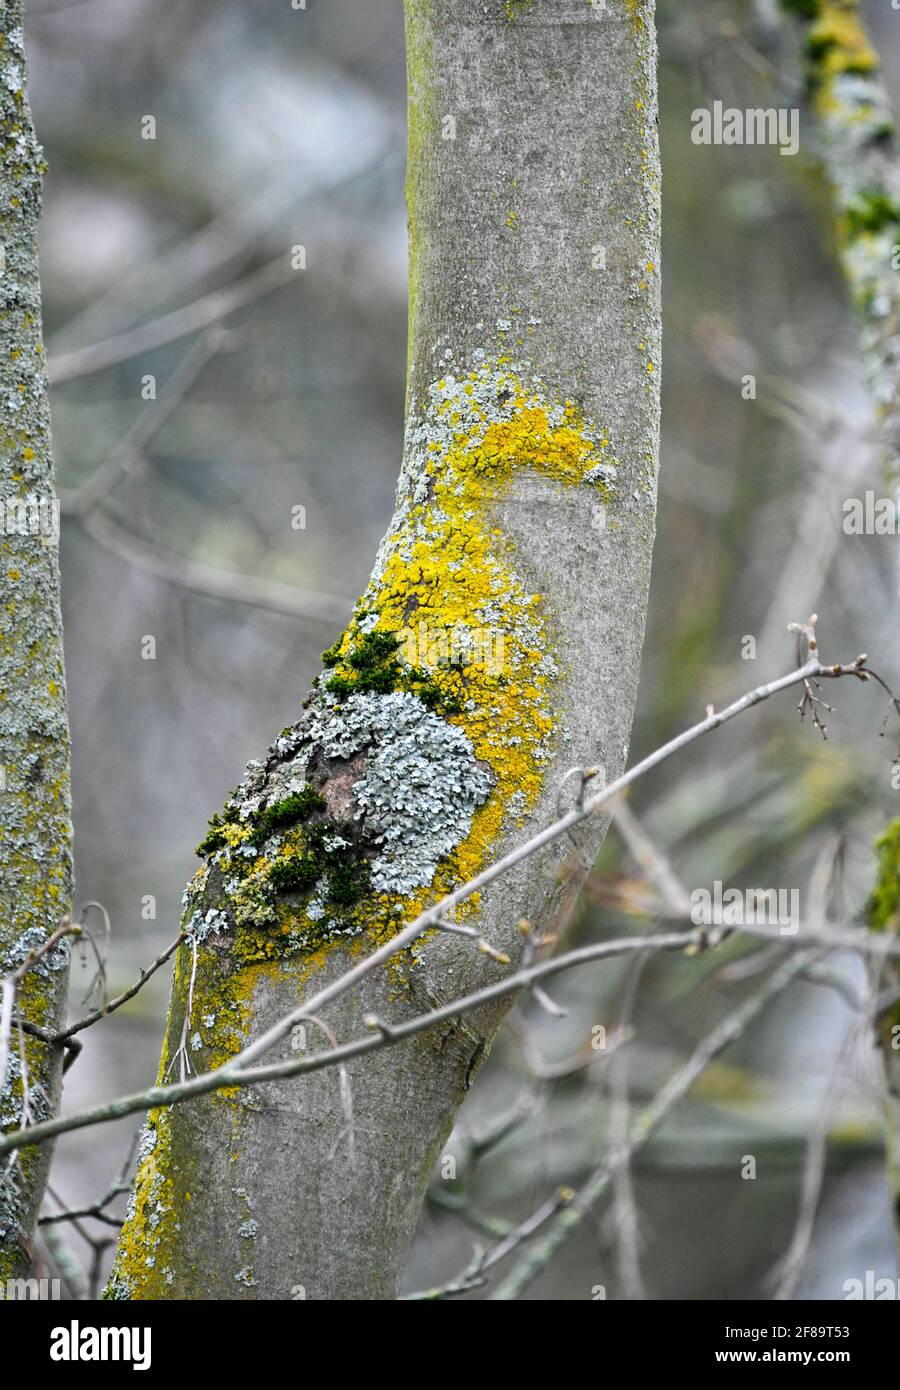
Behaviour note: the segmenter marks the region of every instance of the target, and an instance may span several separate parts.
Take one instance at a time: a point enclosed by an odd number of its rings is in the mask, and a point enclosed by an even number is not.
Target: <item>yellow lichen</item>
[[[818,79],[823,83],[843,73],[869,73],[878,66],[878,59],[869,41],[860,17],[858,0],[821,0],[818,16],[810,28],[807,43],[816,62]],[[827,93],[820,93],[820,97],[827,97]]]
[[[423,461],[417,484],[421,498],[407,505],[374,578],[337,650],[342,657],[352,652],[364,621],[366,631],[392,633],[410,662],[429,672],[452,712],[447,718],[466,732],[478,759],[491,768],[496,784],[487,802],[475,812],[470,833],[439,868],[431,887],[414,900],[380,894],[378,916],[385,927],[408,918],[436,896],[475,875],[500,833],[512,807],[512,823],[519,823],[539,797],[554,722],[550,690],[558,673],[545,604],[515,571],[514,545],[491,521],[492,504],[503,495],[515,473],[530,470],[564,485],[588,482],[605,498],[611,469],[605,431],[587,425],[573,401],[552,403],[501,358],[458,379],[450,375],[435,383],[418,442]],[[446,659],[461,631],[472,644],[470,653],[455,663]],[[372,903],[364,905],[371,923]]]
[[[183,1131],[173,1128],[171,1110],[164,1108],[149,1112],[128,1214],[123,1229],[107,1296],[141,1299],[169,1298],[176,1272],[181,1286],[192,1271],[184,1269],[184,1250],[179,1238],[180,1222],[196,1181],[196,1154],[190,1151]],[[179,950],[176,960],[166,1037],[157,1078],[157,1085],[181,1079],[182,1075],[220,1068],[245,1046],[249,1038],[253,998],[265,965],[248,964],[210,945],[188,943]],[[230,1118],[230,1144],[238,1144],[243,1110],[241,1089],[232,1086],[213,1093],[208,1102],[222,1108]],[[180,1011],[190,1006],[187,1020]]]

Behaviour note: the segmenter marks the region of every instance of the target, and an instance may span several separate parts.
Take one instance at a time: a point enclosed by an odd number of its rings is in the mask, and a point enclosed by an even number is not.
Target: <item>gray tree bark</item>
[[[44,165],[27,102],[21,0],[8,0],[0,9],[0,437],[0,873],[0,977],[10,976],[57,927],[71,906],[69,752],[59,595],[58,516],[55,505],[37,251],[37,232]],[[0,1297],[7,1278],[21,1276],[30,1264],[32,1237],[51,1156],[51,1148],[26,1150],[0,1172]],[[61,1052],[30,1036],[25,1040],[25,1073],[15,1035],[5,1080],[0,1076],[0,1128],[19,1128],[27,1116],[36,1121],[56,1112],[61,1080]],[[64,1013],[68,971],[68,942],[62,942],[25,977],[17,1002],[18,1015],[36,1026],[56,1031]]]
[[[205,864],[187,890],[185,920],[192,940],[179,953],[160,1075],[223,1061],[438,897],[526,837],[552,816],[566,769],[597,764],[612,778],[625,764],[639,669],[654,527],[660,375],[659,207],[654,0],[406,0],[409,95],[410,350],[406,440],[396,510],[368,588],[300,718],[248,772],[204,847]],[[347,1069],[353,1113],[334,1069],[152,1113],[110,1292],[121,1298],[390,1299],[396,1296],[430,1172],[506,1006],[490,1007],[464,1021],[373,1054]],[[341,1041],[364,1031],[367,1014],[397,1021],[496,977],[503,967],[454,936],[429,938],[330,1006],[322,1023]],[[513,959],[521,952],[520,916],[545,929],[564,899],[563,850],[553,847],[483,893],[470,920]],[[580,841],[580,873],[591,860],[606,828],[598,823]],[[293,1047],[329,1046],[324,1029],[312,1021]]]

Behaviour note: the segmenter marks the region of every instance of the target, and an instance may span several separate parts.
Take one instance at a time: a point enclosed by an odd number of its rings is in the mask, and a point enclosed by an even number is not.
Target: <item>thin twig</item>
[[[868,679],[863,657],[847,665],[823,666],[815,654],[811,654],[802,666],[784,676],[749,692],[720,712],[711,711],[706,718],[656,750],[620,777],[503,857],[422,913],[393,938],[315,995],[309,1003],[301,1005],[251,1043],[227,1065],[228,1073],[233,1074],[272,1048],[308,1011],[317,1012],[447,917],[460,904],[563,835],[589,816],[595,814],[613,798],[648,772],[701,737],[776,694],[812,677],[835,679],[850,675],[862,680]]]
[[[472,1262],[458,1278],[444,1285],[403,1296],[400,1301],[435,1301],[463,1294],[483,1285],[490,1269],[509,1254],[532,1237],[561,1209],[573,1200],[575,1194],[571,1189],[563,1187],[534,1213],[507,1234],[488,1252],[477,1246]]]
[[[131,427],[102,464],[80,486],[60,493],[61,510],[65,514],[84,515],[105,498],[119,481],[143,462],[146,450],[199,379],[211,359],[233,340],[233,336],[220,329],[214,329],[198,338],[190,347],[162,388],[159,398],[147,403]]]
[[[163,1106],[179,1103],[218,1089],[284,1079],[323,1068],[400,1041],[481,1007],[485,1003],[530,986],[535,980],[586,963],[646,949],[682,949],[701,934],[699,927],[694,933],[672,932],[652,937],[637,937],[590,945],[529,967],[428,1013],[389,1027],[383,1026],[363,1037],[307,1057],[232,1071],[230,1065],[169,1085],[155,1086],[71,1115],[40,1122],[33,1127],[0,1135],[0,1153],[42,1142],[59,1134]]]
[[[396,936],[273,1025],[222,1067],[171,1086],[153,1087],[66,1118],[58,1118],[0,1137],[0,1154],[21,1145],[41,1142],[52,1135],[163,1105],[172,1104],[225,1087],[292,1076],[380,1046],[384,1046],[474,1008],[484,1002],[532,985],[536,980],[584,960],[611,953],[604,946],[592,947],[519,971],[496,984],[434,1012],[373,1035],[312,1058],[249,1068],[297,1025],[341,995],[447,917],[454,908],[597,811],[636,780],[690,744],[773,695],[811,678],[836,679],[850,675],[864,682],[869,679],[865,655],[848,664],[824,665],[817,659],[813,619],[808,625],[792,625],[794,630],[806,637],[810,653],[803,665],[776,680],[752,690],[720,712],[709,711],[706,718],[653,752],[630,770],[419,915]],[[900,945],[883,934],[831,932],[813,935],[814,940],[828,946],[843,944],[875,953],[900,953]],[[688,945],[697,933],[687,933],[670,942],[671,947]],[[617,944],[617,950],[645,949],[644,941]],[[778,939],[779,933],[756,925],[750,932]],[[795,945],[805,939],[797,933]]]
[[[547,1266],[610,1186],[615,1167],[644,1146],[673,1109],[687,1094],[708,1065],[728,1046],[739,1038],[773,1000],[807,968],[812,958],[809,952],[799,952],[782,963],[761,988],[723,1019],[699,1044],[684,1066],[678,1070],[632,1123],[627,1142],[620,1151],[598,1167],[565,1210],[559,1213],[542,1239],[527,1250],[491,1296],[494,1301],[514,1301]]]
[[[286,250],[267,264],[222,289],[211,292],[186,305],[130,330],[51,358],[48,364],[48,375],[53,385],[96,372],[143,354],[207,328],[258,299],[273,292],[298,275]]]
[[[102,547],[132,565],[190,592],[231,603],[237,603],[295,617],[307,618],[326,623],[345,622],[353,601],[337,595],[301,587],[260,576],[243,573],[201,563],[167,551],[123,529],[110,515],[94,510],[82,518],[83,529]]]
[[[187,933],[182,932],[156,959],[149,967],[141,970],[139,978],[135,983],[113,1000],[55,1034],[46,1036],[44,1040],[56,1043],[64,1043],[75,1035],[113,1013],[137,995],[147,982],[162,965],[167,962],[180,945],[186,940]]]

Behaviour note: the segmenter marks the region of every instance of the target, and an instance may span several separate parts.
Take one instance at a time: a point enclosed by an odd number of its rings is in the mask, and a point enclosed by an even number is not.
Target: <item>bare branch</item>
[[[559,1213],[542,1239],[527,1250],[491,1296],[494,1301],[514,1301],[548,1265],[611,1184],[615,1168],[644,1146],[678,1103],[684,1098],[703,1071],[725,1048],[742,1036],[768,1005],[804,971],[814,957],[808,952],[800,952],[784,961],[759,990],[726,1016],[698,1045],[686,1064],[674,1074],[649,1105],[640,1112],[630,1127],[627,1143],[596,1169],[565,1210]]]
[[[56,1043],[64,1043],[75,1035],[116,1011],[135,996],[163,964],[167,962],[177,949],[186,939],[186,933],[182,932],[156,959],[149,967],[141,970],[139,978],[133,985],[107,1004],[55,1034],[46,1036],[44,1040]]]
[[[456,906],[594,813],[636,780],[691,743],[777,693],[811,678],[838,679],[848,675],[868,681],[865,655],[846,665],[823,666],[815,652],[814,622],[798,626],[811,651],[806,662],[796,670],[749,692],[720,712],[710,711],[705,719],[668,742],[620,777],[418,916],[396,936],[273,1025],[222,1067],[170,1086],[155,1086],[69,1117],[60,1117],[0,1137],[0,1154],[26,1144],[39,1143],[56,1134],[159,1106],[174,1104],[221,1088],[298,1075],[397,1041],[478,1007],[482,1003],[532,986],[539,979],[588,960],[650,946],[674,948],[706,945],[702,930],[593,946],[520,970],[493,985],[424,1016],[393,1027],[375,1020],[377,1034],[338,1046],[331,1053],[250,1068],[298,1024],[316,1014],[428,930],[441,924]],[[832,947],[842,945],[883,955],[900,953],[900,944],[884,934],[835,930],[793,935],[792,944],[811,942]],[[744,928],[754,935],[784,940],[779,930],[757,925]]]
[[[290,255],[284,252],[264,266],[228,286],[205,295],[191,303],[131,330],[52,358],[48,365],[50,380],[53,385],[102,370],[203,330],[288,283],[297,273],[292,265]]]
[[[83,527],[98,544],[132,565],[189,591],[220,600],[329,623],[345,621],[352,604],[349,599],[258,576],[227,570],[188,559],[164,550],[124,530],[108,514],[92,511],[82,518]]]
[[[307,1057],[250,1068],[235,1067],[239,1057],[218,1069],[169,1085],[155,1086],[66,1117],[58,1117],[0,1137],[0,1153],[43,1142],[56,1135],[166,1105],[177,1104],[218,1089],[284,1079],[326,1067],[398,1042],[481,1007],[485,1003],[530,986],[535,980],[592,961],[649,949],[682,949],[700,934],[701,928],[692,933],[672,932],[652,937],[629,938],[588,946],[517,972],[489,986],[428,1013],[391,1027],[373,1019],[370,1023],[378,1032]],[[307,1021],[311,1015],[305,1012],[301,1021]]]

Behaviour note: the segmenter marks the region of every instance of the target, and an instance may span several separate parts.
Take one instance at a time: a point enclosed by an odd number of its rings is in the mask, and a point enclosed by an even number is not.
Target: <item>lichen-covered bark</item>
[[[801,22],[811,106],[815,115],[818,151],[829,187],[833,220],[841,263],[856,312],[863,359],[877,415],[885,481],[896,493],[900,485],[900,141],[877,55],[865,31],[859,0],[781,0],[781,10]],[[900,1246],[900,1012],[893,1010],[879,1023],[886,1082],[886,1124],[896,1232]],[[879,878],[871,906],[871,922],[874,928],[897,931],[898,887],[900,883],[900,822],[894,821],[878,842]],[[879,988],[890,988],[900,982],[896,968],[887,962]]]
[[[859,0],[780,0],[783,12],[796,16],[801,23],[811,104],[820,159],[828,183],[841,262],[859,322],[862,351],[871,393],[878,411],[887,478],[893,483],[900,483],[900,267],[895,250],[900,244],[900,142],[877,56],[864,28]]]
[[[653,0],[515,0],[406,0],[409,83],[410,353],[406,441],[395,515],[351,624],[329,652],[303,714],[248,771],[199,849],[204,862],[185,897],[188,940],[177,965],[161,1073],[216,1065],[438,897],[550,819],[565,770],[600,763],[611,778],[624,768],[638,674],[654,525],[660,366],[658,161]],[[382,1299],[395,1297],[429,1173],[505,1005],[351,1064],[352,1120],[332,1069],[152,1114],[110,1293],[119,1297]],[[454,936],[430,938],[330,1007],[323,1022],[342,1040],[364,1032],[366,1014],[396,1021],[496,977],[503,968]],[[564,891],[557,872],[567,849],[555,847],[483,893],[468,911],[486,937],[514,958],[522,944],[516,921],[525,911],[539,928],[550,921]],[[293,1047],[329,1046],[312,1021]],[[604,827],[585,831],[584,859],[590,861]]]
[[[887,1011],[879,1020],[879,1032],[886,1077],[886,1110],[889,1171],[896,1233],[900,1250],[900,1003]],[[900,819],[895,819],[877,841],[878,871],[876,883],[869,906],[869,923],[873,930],[900,932]],[[879,991],[890,992],[900,989],[900,971],[895,958],[887,959],[878,982]]]
[[[0,11],[0,299],[0,974],[9,975],[59,924],[71,903],[69,766],[58,570],[58,515],[55,508],[37,254],[37,230],[44,165],[27,106],[21,0],[7,0]],[[50,1159],[50,1149],[29,1149],[0,1174],[0,1289],[8,1276],[22,1274],[30,1261],[30,1243]],[[18,1128],[29,1113],[34,1120],[50,1115],[57,1105],[61,1074],[60,1053],[29,1037],[26,1044],[27,1099],[16,1039],[4,1087],[0,1078],[0,1128]],[[40,1027],[58,1028],[64,1008],[68,963],[67,945],[60,945],[26,976],[17,1005],[21,1015]]]

